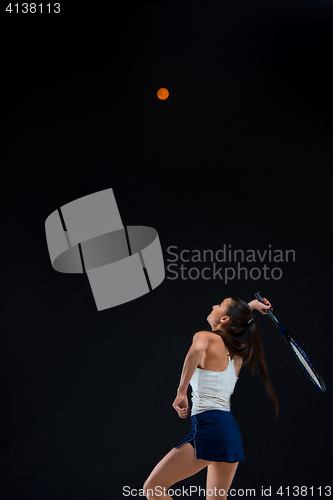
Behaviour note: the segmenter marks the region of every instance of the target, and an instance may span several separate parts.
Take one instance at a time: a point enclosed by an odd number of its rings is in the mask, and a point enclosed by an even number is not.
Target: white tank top
[[[227,369],[221,372],[206,370],[197,367],[190,381],[190,383],[192,390],[192,403],[191,416],[208,410],[217,409],[226,411],[230,411],[230,397],[234,390],[235,385],[239,377],[236,376],[234,365],[234,359],[231,360],[228,351],[228,357],[229,363]]]

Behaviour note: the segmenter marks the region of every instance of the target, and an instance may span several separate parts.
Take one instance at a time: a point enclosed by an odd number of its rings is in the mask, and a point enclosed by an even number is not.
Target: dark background
[[[278,490],[300,486],[326,487],[331,481],[331,322],[332,143],[331,70],[333,5],[326,1],[226,2],[127,3],[108,12],[97,3],[68,12],[62,4],[60,16],[11,14],[1,11],[1,79],[2,267],[4,327],[1,334],[0,384],[1,410],[0,457],[1,475],[0,498],[6,500],[26,499],[97,500],[121,498],[123,485],[139,489],[156,463],[189,431],[190,422],[180,420],[172,407],[183,362],[194,332],[209,327],[206,319],[212,305],[233,294],[250,301],[257,290],[271,300],[276,314],[316,364],[328,388],[322,395],[307,378],[272,323],[257,312],[270,376],[282,410],[278,421],[259,375],[252,377],[245,366],[232,398],[232,410],[242,434],[246,461],[240,464],[233,483],[234,488],[255,488],[259,498],[262,486]],[[86,276],[55,273],[51,266],[44,231],[45,218],[60,206],[81,197],[112,186],[124,224],[153,226],[158,232],[165,258],[169,246],[192,250],[219,249],[231,243],[233,249],[295,249],[296,262],[276,264],[284,271],[281,280],[195,280],[167,279],[154,291],[127,304],[98,312]],[[205,487],[205,471],[182,484]],[[171,96],[162,102],[155,95],[160,87],[167,87]]]

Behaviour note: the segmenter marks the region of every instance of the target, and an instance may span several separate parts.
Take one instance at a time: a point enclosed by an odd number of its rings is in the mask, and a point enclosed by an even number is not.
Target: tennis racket
[[[266,312],[271,319],[277,327],[287,343],[289,344],[296,358],[305,372],[320,391],[323,392],[327,389],[326,388],[323,380],[315,368],[313,364],[309,358],[299,345],[288,333],[285,329],[279,322],[271,310],[267,308]],[[265,303],[259,292],[258,294],[256,292],[255,297],[259,302]]]

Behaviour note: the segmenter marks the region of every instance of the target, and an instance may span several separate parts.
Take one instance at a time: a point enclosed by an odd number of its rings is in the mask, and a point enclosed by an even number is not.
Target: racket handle
[[[269,316],[279,329],[280,329],[280,327],[279,323],[277,319],[273,313],[270,309],[267,309],[266,312],[268,316]],[[260,293],[261,292],[259,292],[255,294],[255,298],[260,302],[266,305]]]
[[[261,292],[257,292],[255,295],[255,297],[259,302],[264,303],[263,299],[260,293]]]

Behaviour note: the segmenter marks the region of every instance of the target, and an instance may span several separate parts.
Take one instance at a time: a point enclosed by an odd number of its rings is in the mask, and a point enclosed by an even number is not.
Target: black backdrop
[[[69,12],[62,6],[60,15],[2,13],[1,169],[2,173],[3,329],[1,335],[1,433],[0,437],[1,499],[123,499],[123,486],[139,490],[153,467],[188,430],[191,422],[180,420],[172,407],[183,361],[194,332],[209,327],[205,320],[213,304],[233,294],[251,300],[257,290],[270,299],[277,315],[314,361],[326,383],[327,391],[322,395],[303,372],[272,323],[257,312],[269,371],[282,410],[278,420],[258,374],[253,378],[244,366],[232,399],[232,410],[242,433],[246,461],[239,466],[232,487],[239,491],[254,488],[261,498],[261,486],[272,487],[272,499],[294,495],[293,486],[308,486],[307,497],[320,498],[330,483],[331,409],[331,378],[329,368],[332,347],[330,301],[332,200],[332,117],[331,98],[332,8],[330,2],[235,2],[129,3],[108,14],[99,4]],[[295,250],[295,260],[273,264],[282,270],[282,278],[236,279],[181,279],[167,270],[164,282],[151,293],[121,306],[97,312],[86,276],[55,273],[51,266],[44,231],[45,218],[62,204],[112,186],[124,224],[153,226],[158,232],[167,266],[170,246],[189,250],[250,249]],[[205,471],[182,484],[205,487]],[[160,87],[167,87],[171,95],[163,102],[155,94]],[[190,262],[184,265],[202,270],[206,263]],[[285,496],[276,494],[281,485]],[[245,266],[263,267],[257,262]]]

